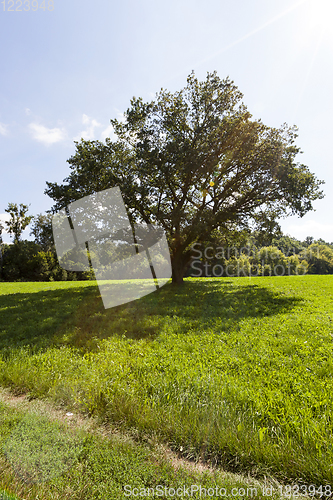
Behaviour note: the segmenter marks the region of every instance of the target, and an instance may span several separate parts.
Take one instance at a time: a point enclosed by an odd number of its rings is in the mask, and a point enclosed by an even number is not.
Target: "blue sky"
[[[124,0],[120,2],[75,0],[54,0],[52,9],[52,2],[45,1],[46,9],[35,9],[38,1],[22,3],[22,11],[7,11],[11,4],[6,0],[0,4],[0,40],[1,44],[0,89],[0,219],[4,219],[4,210],[9,202],[30,204],[30,213],[34,215],[49,210],[53,201],[44,194],[47,180],[61,182],[70,172],[66,160],[75,152],[74,139],[103,139],[112,135],[109,118],[120,117],[134,95],[150,101],[162,87],[174,92],[186,85],[186,77],[193,69],[198,79],[204,79],[207,73],[216,70],[221,79],[229,75],[244,95],[244,101],[254,118],[261,118],[265,124],[276,127],[285,122],[299,126],[298,146],[305,152],[296,159],[308,166],[317,177],[324,180],[325,199],[315,202],[316,211],[309,213],[301,219],[294,217],[282,221],[283,231],[301,239],[309,235],[333,242],[332,199],[333,190],[332,145],[333,33],[333,0],[201,0]],[[21,3],[14,1],[14,9],[19,8]],[[10,241],[9,235],[4,235],[4,241]]]

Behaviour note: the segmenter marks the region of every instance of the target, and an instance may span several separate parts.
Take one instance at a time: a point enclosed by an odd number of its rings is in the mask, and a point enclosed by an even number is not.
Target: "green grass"
[[[18,500],[16,496],[12,495],[5,490],[0,490],[0,500]]]
[[[278,485],[273,483],[261,483],[230,474],[209,470],[200,471],[187,468],[181,465],[175,468],[156,443],[138,443],[128,436],[110,432],[91,423],[78,426],[70,420],[65,423],[59,421],[59,413],[48,406],[38,405],[27,405],[16,408],[8,404],[0,403],[0,437],[3,444],[0,456],[0,483],[7,489],[0,491],[0,500],[35,499],[52,500],[124,500],[124,492],[132,491],[139,492],[157,488],[168,489],[189,488],[193,485],[208,490],[209,488],[230,494],[233,489],[238,489],[232,496],[239,500],[243,497],[240,487],[252,497],[264,499],[264,489],[272,485],[273,499],[280,498]],[[200,498],[200,493],[193,492],[192,498]],[[61,449],[64,453],[57,453]]]
[[[47,397],[58,403],[109,422],[139,439],[149,435],[167,443],[184,457],[207,460],[233,471],[249,472],[258,476],[270,474],[286,482],[323,484],[332,483],[333,469],[332,428],[333,392],[332,329],[333,311],[333,276],[312,276],[301,277],[188,279],[179,290],[170,285],[137,301],[104,311],[97,287],[91,282],[31,283],[0,283],[0,384],[20,393],[29,392],[32,397]]]

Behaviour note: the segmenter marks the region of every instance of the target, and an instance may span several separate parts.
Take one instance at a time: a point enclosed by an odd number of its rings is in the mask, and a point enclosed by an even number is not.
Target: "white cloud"
[[[301,222],[297,224],[283,224],[283,232],[292,236],[302,241],[308,236],[312,236],[315,240],[321,238],[328,242],[333,242],[333,224],[329,224],[321,223],[312,219],[307,221]]]
[[[105,138],[110,138],[111,140],[115,140],[116,138],[114,131],[114,129],[112,125],[110,124],[106,129],[102,131],[101,136],[101,140],[105,140]]]
[[[85,124],[89,124],[90,120],[88,116],[85,114],[83,114],[82,117],[82,123]]]
[[[106,129],[102,131],[101,136],[101,140],[105,140],[105,138],[109,138],[112,140],[117,140],[117,137],[115,133],[114,134],[114,129],[112,125],[110,123]],[[125,114],[117,110],[117,118],[119,122],[124,123],[125,123]]]
[[[25,108],[25,111],[26,115],[29,115],[27,116],[31,115],[31,111],[30,108]]]
[[[85,114],[83,114],[82,117],[82,123],[86,126],[85,130],[81,131],[74,139],[74,140],[78,141],[82,138],[85,140],[94,140],[95,136],[95,128],[100,127],[101,127],[101,124],[94,119],[93,119],[89,117]]]
[[[125,113],[121,112],[118,109],[117,114],[118,121],[125,123]]]
[[[0,122],[0,134],[4,136],[5,136],[8,134],[7,127],[9,126]]]
[[[35,122],[29,123],[29,128],[32,134],[33,138],[47,146],[65,140],[66,136],[66,132],[64,129],[56,128],[51,129],[44,126]]]

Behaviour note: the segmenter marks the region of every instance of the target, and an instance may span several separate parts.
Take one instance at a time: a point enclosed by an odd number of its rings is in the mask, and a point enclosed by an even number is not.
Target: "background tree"
[[[307,166],[294,162],[300,150],[295,144],[297,128],[283,125],[278,129],[266,126],[259,120],[255,120],[241,101],[243,96],[229,78],[222,80],[215,73],[208,73],[205,81],[199,82],[193,73],[189,75],[186,87],[174,94],[162,89],[151,103],[144,103],[141,98],[132,98],[130,107],[125,114],[125,121],[111,120],[118,140],[76,142],[76,153],[68,161],[72,172],[63,184],[47,183],[46,193],[55,200],[54,211],[81,197],[109,187],[120,186],[131,222],[141,221],[161,224],[167,233],[171,253],[173,281],[180,284],[191,257],[193,243],[207,241],[216,230],[222,232],[233,226],[243,229],[254,223],[259,213],[265,222],[295,213],[301,216],[313,209],[311,201],[324,197],[319,187],[322,182],[316,179]]]
[[[284,254],[288,256],[291,255],[298,254],[307,247],[299,240],[295,238],[288,235],[282,235],[279,237],[274,237],[271,244],[281,250]]]
[[[59,266],[56,256],[53,252],[46,252],[42,251],[39,245],[32,241],[22,240],[17,244],[7,245],[4,252],[2,276],[5,281],[47,281],[72,279],[72,277],[68,277],[68,273]]]
[[[41,247],[43,251],[47,252],[48,251],[55,251],[53,236],[52,227],[52,214],[39,214],[35,216],[31,230],[30,235],[34,235],[34,241]]]
[[[24,240],[19,242],[19,244],[7,245],[4,252],[3,263],[3,277],[5,281],[39,281],[38,270],[35,261],[40,249],[34,242]]]
[[[29,209],[28,205],[20,204],[19,206],[15,203],[9,203],[7,208],[5,210],[10,216],[9,221],[5,221],[6,226],[7,224],[9,234],[13,235],[14,243],[18,243],[22,234],[24,230],[30,223],[33,219],[33,216],[27,216],[28,209]]]
[[[308,236],[304,241],[304,244],[307,246],[309,246],[313,244],[314,242],[314,238],[312,236]]]
[[[306,249],[302,251],[301,255],[308,263],[308,274],[333,274],[333,249],[325,244],[311,243]]]

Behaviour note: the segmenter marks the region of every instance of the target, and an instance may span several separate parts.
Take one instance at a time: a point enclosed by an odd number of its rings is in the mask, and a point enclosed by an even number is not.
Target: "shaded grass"
[[[48,347],[67,344],[88,351],[92,348],[90,341],[92,337],[100,339],[115,335],[123,334],[130,339],[153,338],[159,335],[164,323],[172,318],[178,319],[177,330],[179,332],[179,319],[183,324],[182,330],[185,334],[191,328],[197,329],[210,327],[215,321],[222,330],[235,329],[235,324],[244,318],[269,316],[292,309],[301,299],[294,297],[285,297],[257,284],[248,284],[238,287],[231,281],[223,281],[223,290],[219,281],[190,280],[179,289],[169,285],[156,292],[134,302],[106,310],[103,306],[96,284],[89,282],[18,283],[0,283],[0,311],[1,315],[0,348],[28,345],[33,348]],[[247,307],[251,302],[256,304],[255,308]]]
[[[186,457],[213,461],[233,471],[246,470],[258,475],[273,474],[284,480],[290,479],[321,484],[332,481],[332,357],[333,281],[331,276],[280,277],[189,280],[179,290],[168,285],[157,292],[132,303],[104,311],[96,286],[90,282],[39,284],[1,284],[0,311],[3,326],[0,337],[2,352],[0,383],[36,397],[49,396],[59,403],[115,423],[122,429],[130,429],[138,435],[157,435]]]

